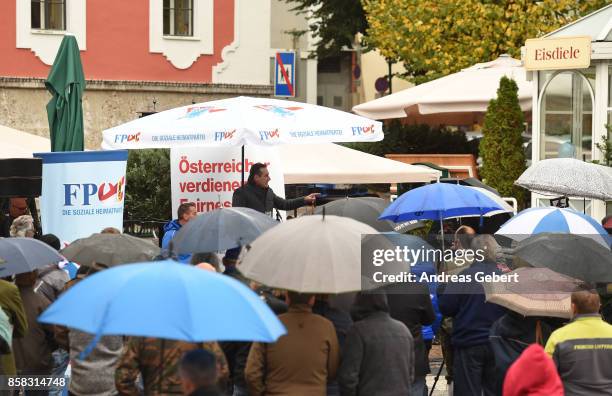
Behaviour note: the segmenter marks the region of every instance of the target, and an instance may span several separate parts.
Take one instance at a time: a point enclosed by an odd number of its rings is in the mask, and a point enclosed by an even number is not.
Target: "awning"
[[[48,152],[51,148],[49,139],[44,137],[39,136],[28,133],[4,126],[0,125],[0,158],[31,158],[33,152]]]
[[[440,178],[440,172],[423,167],[415,166],[373,155],[332,143],[324,144],[300,145],[284,145],[279,147],[284,169],[285,184],[300,184],[321,183],[344,184],[360,184],[422,182],[428,182]]]

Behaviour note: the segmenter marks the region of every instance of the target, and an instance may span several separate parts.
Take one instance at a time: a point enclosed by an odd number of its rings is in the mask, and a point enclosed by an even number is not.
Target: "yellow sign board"
[[[529,39],[526,41],[524,62],[526,70],[545,70],[568,69],[581,69],[590,67],[591,51],[591,37],[587,36],[541,39]]]

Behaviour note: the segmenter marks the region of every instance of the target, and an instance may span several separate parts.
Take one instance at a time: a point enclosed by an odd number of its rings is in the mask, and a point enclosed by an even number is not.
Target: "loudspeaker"
[[[42,183],[42,159],[38,158],[31,158],[21,159],[0,159],[0,197],[6,198],[11,197],[37,197],[41,195]]]

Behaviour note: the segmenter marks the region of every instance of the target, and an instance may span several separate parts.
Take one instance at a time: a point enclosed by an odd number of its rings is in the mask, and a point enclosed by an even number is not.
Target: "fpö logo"
[[[116,134],[114,139],[114,143],[122,143],[126,142],[128,143],[135,142],[139,142],[140,140],[141,132],[137,132],[139,133],[131,134]]]
[[[276,130],[266,131],[259,131],[261,141],[275,140],[280,138],[280,134],[278,129],[274,129]]]
[[[217,141],[222,141],[229,140],[233,139],[236,129],[232,129],[234,130],[227,131],[223,131],[215,132],[214,135],[214,140]]]
[[[75,184],[71,183],[63,184],[64,188],[64,206],[72,206],[76,205],[88,206],[99,203],[109,203],[121,202],[124,198],[125,177],[122,177],[117,183],[108,183],[104,182],[98,185],[93,183],[89,183]]]
[[[186,119],[195,118],[205,114],[218,112],[227,110],[224,108],[220,108],[213,106],[192,106],[187,108],[185,115],[179,118],[180,119],[188,118]]]
[[[301,107],[294,106],[284,107],[273,105],[257,105],[253,107],[263,110],[267,111],[279,116],[284,117],[294,115],[296,111],[304,109]]]
[[[352,129],[353,136],[354,135],[363,135],[374,134],[375,125],[373,123],[372,125],[363,127],[359,126],[350,128]]]

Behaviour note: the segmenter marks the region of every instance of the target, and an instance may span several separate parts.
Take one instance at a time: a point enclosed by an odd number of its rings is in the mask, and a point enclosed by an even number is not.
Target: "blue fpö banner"
[[[89,236],[107,227],[112,227],[122,230],[125,192],[125,177],[128,153],[126,149],[115,151],[56,152],[50,153],[35,153],[33,156],[43,158],[42,193],[40,201],[41,222],[43,233],[53,233],[64,243],[69,243],[77,239]]]

